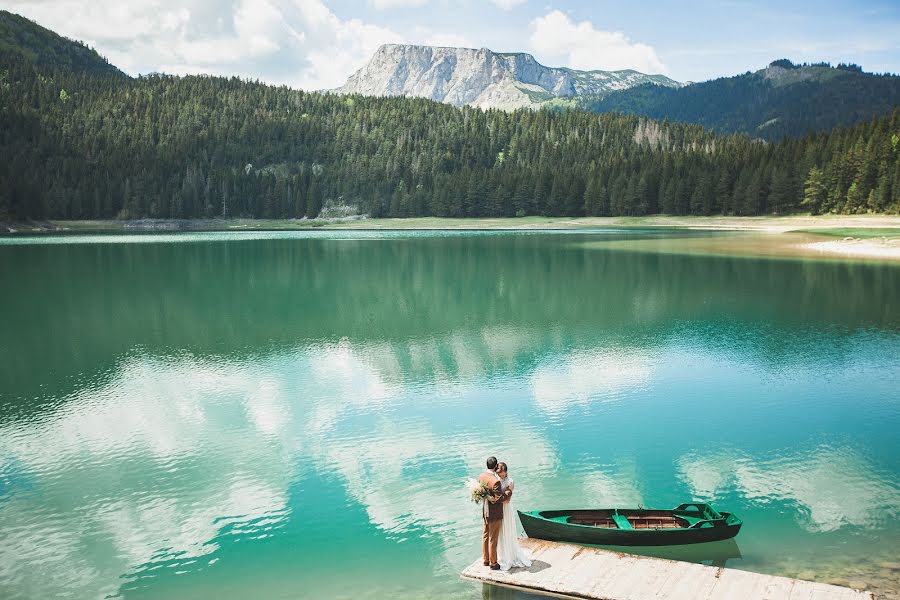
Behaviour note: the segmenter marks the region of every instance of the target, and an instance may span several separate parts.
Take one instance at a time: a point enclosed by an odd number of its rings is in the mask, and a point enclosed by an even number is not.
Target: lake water
[[[459,571],[480,556],[480,510],[468,501],[464,483],[492,453],[509,462],[520,509],[631,505],[670,507],[691,499],[706,500],[745,519],[736,541],[698,550],[692,558],[743,569],[826,580],[857,580],[894,598],[900,589],[900,266],[841,262],[709,257],[632,251],[616,240],[675,239],[686,234],[654,232],[477,233],[319,232],[0,238],[0,597],[308,598],[520,598],[524,596],[459,580]]]

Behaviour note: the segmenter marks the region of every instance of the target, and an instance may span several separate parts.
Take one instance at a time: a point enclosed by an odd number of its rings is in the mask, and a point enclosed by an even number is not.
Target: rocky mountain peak
[[[631,70],[613,71],[581,71],[572,69],[545,67],[528,53],[498,53],[486,48],[479,49],[396,44],[385,44],[378,48],[368,63],[348,79],[336,92],[380,96],[403,96],[422,97],[459,106],[470,105],[486,108],[513,109],[523,107],[538,107],[556,98],[568,98],[588,94],[602,94],[647,83],[679,88],[679,83],[661,75],[648,75]]]

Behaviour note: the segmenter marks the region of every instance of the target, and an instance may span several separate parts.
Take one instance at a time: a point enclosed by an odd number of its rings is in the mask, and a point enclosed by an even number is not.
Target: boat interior
[[[601,528],[625,530],[642,530],[679,529],[720,526],[730,524],[731,513],[720,513],[708,504],[702,503],[687,503],[670,510],[652,509],[618,509],[551,510],[536,512],[541,518],[568,524]]]
[[[642,511],[638,514],[631,514],[627,512],[609,511],[578,511],[565,518],[567,523],[596,527],[616,529],[676,529],[689,527],[691,523],[687,519],[674,515],[668,511]]]

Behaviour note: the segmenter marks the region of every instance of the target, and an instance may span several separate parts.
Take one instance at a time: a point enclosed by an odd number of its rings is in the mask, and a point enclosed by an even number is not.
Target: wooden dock
[[[511,587],[530,592],[571,598],[611,600],[875,600],[872,593],[826,584],[692,563],[640,556],[581,546],[525,538],[520,541],[534,559],[531,569],[515,569],[508,572],[493,571],[483,565],[480,559],[463,571],[462,578]]]

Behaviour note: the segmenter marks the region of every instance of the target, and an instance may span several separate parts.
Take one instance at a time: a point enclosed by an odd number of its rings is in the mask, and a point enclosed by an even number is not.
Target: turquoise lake
[[[519,509],[623,506],[669,507],[694,499],[737,513],[746,523],[735,541],[701,548],[687,558],[747,570],[839,582],[861,581],[888,599],[900,594],[900,265],[840,261],[699,256],[639,250],[640,241],[722,234],[600,230],[585,232],[359,232],[333,231],[0,238],[0,594],[1,598],[320,598],[463,599],[528,597],[460,580],[458,573],[480,555],[480,514],[463,485],[492,453],[509,463]]]

